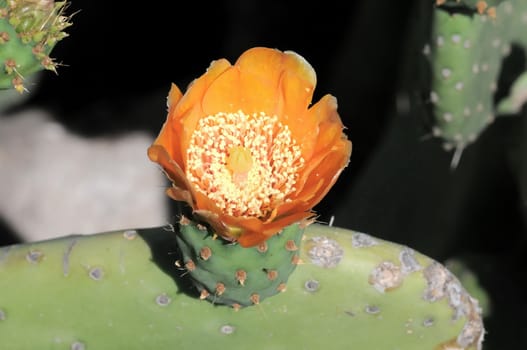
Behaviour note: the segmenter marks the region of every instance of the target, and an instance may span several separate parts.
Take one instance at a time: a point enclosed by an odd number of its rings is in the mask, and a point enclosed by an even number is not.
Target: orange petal
[[[172,85],[167,98],[168,112],[167,119],[154,143],[164,147],[175,162],[183,166],[183,162],[185,158],[184,150],[188,147],[190,136],[202,114],[201,107],[201,98],[208,87],[215,78],[231,66],[227,60],[221,59],[222,60],[213,61],[206,72],[201,77],[194,80],[189,86],[184,96],[175,84]]]
[[[235,67],[226,70],[212,82],[206,91],[202,99],[201,104],[204,116],[214,115],[220,112],[228,113],[243,110],[243,105],[241,97],[240,83],[240,71]]]
[[[321,201],[337,180],[343,169],[347,166],[351,152],[351,143],[347,140],[342,140],[339,144],[335,145],[334,149],[323,157],[316,167],[309,174],[302,192],[297,195],[297,199],[309,203],[309,207],[313,207]]]
[[[309,211],[300,211],[289,214],[291,215],[285,215],[279,218],[268,225],[265,225],[263,233],[268,237],[278,232],[283,228],[292,224],[303,220],[310,217],[313,217],[315,214]]]
[[[283,69],[284,53],[276,49],[261,47],[255,47],[246,51],[239,57],[235,63],[235,66],[239,68],[244,73],[248,73],[259,77],[261,80],[269,82],[278,82],[279,77]]]
[[[284,99],[280,97],[282,85],[286,84],[286,96],[290,93],[296,93],[297,89],[301,91],[300,95],[305,95],[298,99],[291,96],[286,97],[284,102],[291,105],[293,110],[305,111],[311,100],[313,91],[316,84],[316,75],[312,67],[304,58],[292,51],[281,52],[275,49],[258,47],[248,50],[242,54],[235,64],[240,70],[239,86],[242,96],[243,111],[249,114],[263,112],[269,115],[283,114]]]
[[[240,69],[240,89],[242,92],[244,111],[249,114],[263,112],[269,115],[279,114],[277,108],[280,81],[284,68],[284,62],[287,56],[279,50],[267,48],[258,47],[246,51],[240,56],[234,65]]]
[[[185,202],[192,207],[193,205],[193,198],[190,191],[184,190],[180,188],[176,187],[172,186],[174,187],[171,187],[166,190],[166,194],[171,198],[176,201],[181,201]]]
[[[276,207],[275,219],[286,216],[290,215],[295,212],[305,212],[307,213],[311,208],[308,202],[301,200],[295,198],[295,199],[292,200],[284,203],[277,208]]]
[[[299,171],[300,176],[296,183],[297,193],[302,191],[308,175],[312,172],[314,168],[318,166],[327,153],[331,151],[339,143],[344,142],[342,138],[346,136],[343,133],[344,126],[337,112],[337,103],[335,97],[326,94],[323,98],[309,109],[306,115],[306,119],[317,121],[318,125],[310,131],[307,131],[302,146],[312,146],[311,151],[310,158],[306,158],[306,164],[304,168]]]
[[[247,231],[238,239],[238,243],[243,247],[252,247],[257,245],[263,242],[269,238],[269,237],[258,231]]]
[[[173,182],[176,187],[187,189],[189,185],[185,174],[177,163],[173,161],[167,151],[163,146],[154,144],[148,148],[148,156],[150,160],[157,163],[162,167],[166,174],[169,179]]]
[[[169,114],[172,109],[174,109],[178,102],[179,102],[183,95],[181,91],[178,87],[177,85],[172,83],[169,92],[167,99],[167,105]]]
[[[204,115],[200,104],[197,104],[187,111],[178,122],[173,122],[174,131],[179,137],[173,144],[174,149],[174,153],[178,153],[178,163],[182,165],[183,169],[187,170],[187,155],[186,153],[190,145],[191,139],[199,121]],[[175,154],[174,156],[175,160],[176,158]]]
[[[336,98],[330,95],[325,95],[319,102],[309,109],[307,116],[308,119],[315,119],[319,121],[319,127],[318,134],[316,138],[315,152],[323,152],[330,149],[334,143],[338,141],[343,135],[344,126],[337,111],[337,102]]]
[[[215,79],[232,66],[226,59],[214,60],[205,73],[201,76],[189,84],[186,92],[174,109],[174,113],[171,118],[177,119],[185,115],[186,112],[195,105],[200,104],[204,94]]]
[[[165,127],[172,127],[171,131],[166,130],[167,134],[173,133],[179,137],[172,137],[172,147],[177,148],[169,152],[179,164],[182,164],[186,157],[184,154],[189,145],[191,136],[200,118],[204,116],[201,106],[202,99],[207,90],[216,78],[231,67],[230,63],[225,59],[221,59],[212,62],[206,72],[200,77],[192,82],[183,96],[173,108],[171,107],[167,118],[169,124]]]
[[[306,81],[306,87],[312,86],[313,90],[316,85],[317,81],[316,72],[306,59],[302,56],[293,51],[285,51],[285,64],[286,70],[300,77]]]
[[[195,206],[194,209],[198,210],[204,210],[215,213],[220,216],[222,212],[220,208],[205,194],[199,191],[194,191]]]
[[[172,158],[176,158],[175,161],[181,164],[180,158],[176,157],[171,151],[173,147],[174,143],[174,129],[169,117],[165,121],[158,136],[154,142],[154,144],[160,145],[164,147]],[[172,84],[169,93],[167,97],[167,102],[168,114],[170,117],[170,112],[176,105],[183,96],[179,88],[174,84]]]
[[[303,145],[302,154],[304,159],[308,159],[313,151],[312,134],[317,132],[317,120],[306,116],[307,109],[312,99],[314,90],[316,83],[316,75],[310,64],[302,57],[292,52],[288,52],[285,56],[285,60],[284,65],[286,68],[281,76],[280,85],[279,105],[281,109],[279,116],[282,123],[288,126],[291,131],[293,137],[298,143]]]

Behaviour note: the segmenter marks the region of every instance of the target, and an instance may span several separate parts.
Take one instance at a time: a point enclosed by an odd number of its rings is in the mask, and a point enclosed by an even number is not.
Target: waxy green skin
[[[192,282],[199,291],[202,298],[206,298],[217,304],[223,304],[235,307],[250,306],[268,297],[279,293],[298,264],[298,250],[304,230],[302,225],[297,224],[286,227],[279,234],[255,247],[243,248],[236,244],[232,244],[216,237],[203,226],[196,225],[189,220],[183,219],[180,223],[179,230],[176,240],[182,254],[179,265],[185,267]]]
[[[503,66],[503,61],[510,55],[513,45],[523,49],[527,48],[527,2],[523,0],[507,0],[505,1],[487,1],[488,8],[481,15],[476,8],[477,1],[448,1],[440,6],[434,6],[432,20],[423,25],[429,26],[432,22],[431,34],[423,49],[423,56],[427,61],[431,79],[427,100],[432,112],[432,134],[443,140],[445,148],[461,150],[478,139],[479,135],[500,115],[516,114],[527,98],[525,84],[518,84],[523,91],[518,92],[518,88],[501,101],[494,102],[494,95],[498,88],[498,78]],[[493,11],[489,12],[489,7],[493,7]]]
[[[483,327],[477,302],[471,298],[455,277],[440,264],[406,247],[352,231],[312,223],[306,229],[299,250],[301,260],[287,282],[287,289],[254,305],[238,309],[200,299],[184,267],[177,267],[175,262],[181,258],[175,237],[178,233],[178,226],[109,232],[95,235],[73,236],[0,248],[0,349],[203,349],[213,347],[222,349],[417,349],[476,349],[482,337]]]

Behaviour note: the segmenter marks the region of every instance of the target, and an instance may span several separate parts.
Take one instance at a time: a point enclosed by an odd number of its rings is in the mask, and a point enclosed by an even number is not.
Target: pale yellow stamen
[[[304,164],[300,147],[293,138],[288,127],[279,122],[276,116],[269,116],[263,113],[248,115],[241,111],[234,113],[220,113],[202,118],[193,133],[187,153],[186,175],[196,188],[215,202],[217,206],[232,216],[253,216],[265,219],[278,204],[289,201],[288,195],[296,190],[295,185],[298,178],[298,171]]]

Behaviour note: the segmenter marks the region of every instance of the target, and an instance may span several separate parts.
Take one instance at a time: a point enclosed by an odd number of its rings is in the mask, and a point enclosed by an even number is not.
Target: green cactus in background
[[[21,93],[26,90],[24,82],[27,77],[41,70],[49,70],[56,73],[57,63],[49,56],[56,43],[68,35],[63,31],[70,26],[69,17],[64,14],[66,2],[55,2],[51,0],[0,0],[0,89],[14,88]]]
[[[504,58],[510,54],[513,46],[527,47],[527,38],[524,34],[527,29],[527,2],[522,0],[494,1],[473,1],[437,1],[438,6],[434,9],[430,40],[424,46],[423,53],[429,63],[431,78],[428,100],[432,109],[432,134],[443,140],[445,149],[456,149],[452,164],[456,165],[464,148],[471,143],[501,114],[516,113],[525,100],[525,88],[520,93],[516,87],[502,102],[494,103],[494,95],[498,88],[498,80],[502,67]],[[518,82],[519,87],[526,85]]]
[[[0,248],[0,346],[6,349],[133,349],[156,348],[202,349],[212,346],[233,349],[295,349],[302,348],[325,349],[480,349],[484,333],[480,309],[476,300],[470,296],[454,275],[441,264],[406,247],[361,233],[318,224],[309,225],[298,249],[299,257],[295,271],[277,295],[260,301],[257,305],[238,309],[202,301],[187,268],[175,262],[184,260],[184,248],[178,244],[190,222],[184,221],[177,226],[110,232],[96,235],[72,236],[47,241],[9,246]],[[252,277],[248,273],[246,285]]]

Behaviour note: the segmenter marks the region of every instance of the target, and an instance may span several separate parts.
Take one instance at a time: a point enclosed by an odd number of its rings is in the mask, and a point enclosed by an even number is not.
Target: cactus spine
[[[64,13],[66,2],[55,2],[51,0],[0,0],[0,89],[13,88],[21,93],[26,90],[24,83],[26,77],[40,70],[49,70],[56,73],[57,63],[49,56],[56,43],[68,35],[63,31],[70,25],[69,18]]]
[[[60,349],[117,349],[172,348],[187,349],[206,348],[213,344],[219,348],[246,349],[249,343],[252,349],[318,348],[323,349],[480,349],[484,331],[478,302],[470,296],[455,276],[441,264],[406,247],[378,239],[365,234],[317,224],[306,227],[298,252],[300,261],[289,278],[286,290],[255,305],[237,310],[226,306],[212,306],[210,302],[201,300],[187,269],[176,266],[175,262],[182,259],[176,238],[182,226],[110,232],[96,235],[76,236],[0,248],[0,348],[16,350],[41,348]]]

